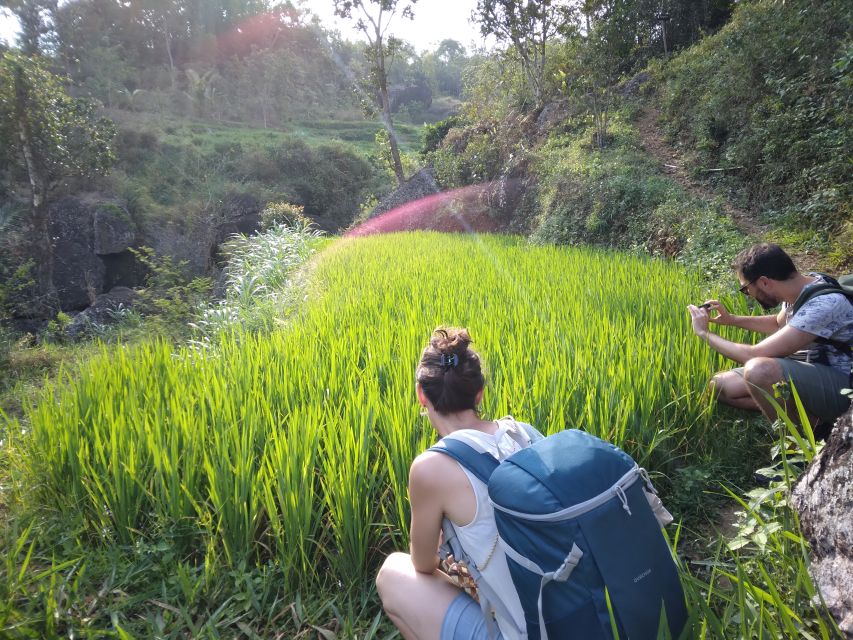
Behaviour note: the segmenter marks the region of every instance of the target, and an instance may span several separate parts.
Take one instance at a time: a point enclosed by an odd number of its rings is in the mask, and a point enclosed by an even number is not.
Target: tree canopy
[[[60,78],[51,72],[40,57],[28,57],[19,52],[9,51],[0,56],[0,137],[8,143],[0,152],[8,163],[16,163],[24,169],[28,177],[31,191],[30,239],[35,244],[40,261],[36,268],[42,306],[51,307],[53,292],[53,253],[47,197],[57,180],[72,175],[88,176],[107,172],[114,159],[111,147],[114,130],[112,122],[97,115],[92,103],[73,98],[67,93]]]

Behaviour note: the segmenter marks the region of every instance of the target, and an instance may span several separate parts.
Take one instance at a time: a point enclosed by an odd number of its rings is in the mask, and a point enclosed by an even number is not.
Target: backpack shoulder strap
[[[792,315],[797,313],[807,302],[819,296],[834,293],[839,293],[845,296],[852,306],[853,304],[853,275],[842,276],[840,281],[824,273],[815,272],[824,278],[825,282],[805,289],[796,300],[792,307]],[[853,351],[850,344],[827,338],[817,337],[816,342],[833,346],[840,352],[849,357],[853,357]]]
[[[850,303],[853,304],[853,275],[849,276],[843,276],[841,279],[845,284],[826,274],[816,272],[816,274],[821,276],[825,281],[814,286],[808,287],[802,291],[792,306],[792,314],[796,314],[807,302],[816,297],[832,293],[839,293],[845,296]]]
[[[464,442],[450,437],[445,437],[427,450],[444,454],[451,457],[485,484],[487,484],[492,473],[500,463],[490,453],[478,451]]]

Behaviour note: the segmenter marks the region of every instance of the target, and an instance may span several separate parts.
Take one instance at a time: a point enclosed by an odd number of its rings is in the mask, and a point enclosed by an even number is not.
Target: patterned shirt
[[[853,304],[842,293],[832,293],[817,296],[805,303],[796,314],[791,314],[792,306],[785,305],[787,322],[790,326],[822,338],[827,338],[846,344],[853,342]],[[813,342],[792,356],[794,359],[829,365],[845,373],[851,373],[851,358],[843,353],[833,345]],[[808,274],[816,277],[817,281],[806,286],[807,289],[825,281],[817,274]]]

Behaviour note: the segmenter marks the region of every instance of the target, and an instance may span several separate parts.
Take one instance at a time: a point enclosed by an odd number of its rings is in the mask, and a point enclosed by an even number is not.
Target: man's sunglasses
[[[740,287],[739,288],[740,293],[746,296],[749,296],[748,289],[749,286],[755,283],[757,279],[752,281],[751,281],[744,284]]]

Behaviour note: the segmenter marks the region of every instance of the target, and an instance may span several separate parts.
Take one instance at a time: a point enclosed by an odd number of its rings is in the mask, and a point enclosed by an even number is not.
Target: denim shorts
[[[465,593],[460,593],[450,604],[443,620],[440,635],[440,640],[489,640],[486,624],[479,604]],[[497,639],[503,637],[498,632]]]
[[[819,418],[823,421],[832,421],[846,411],[850,403],[849,397],[841,394],[841,389],[850,387],[850,375],[830,366],[805,362],[788,358],[775,358],[782,368],[784,376],[795,388],[802,402],[807,414]],[[733,370],[743,376],[743,368],[738,368]]]

